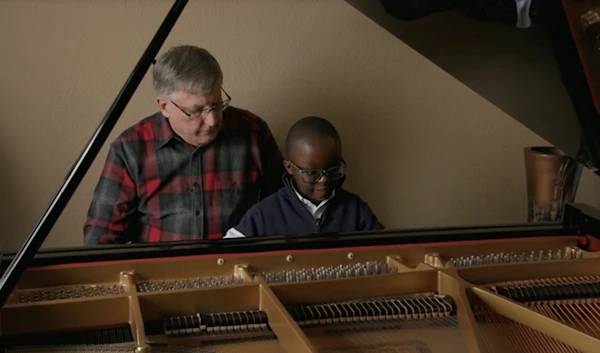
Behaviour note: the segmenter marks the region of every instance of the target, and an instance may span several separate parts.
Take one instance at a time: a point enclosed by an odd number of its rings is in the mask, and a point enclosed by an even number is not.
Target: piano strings
[[[193,289],[213,287],[232,285],[244,283],[244,279],[240,276],[234,274],[227,276],[213,276],[202,278],[202,277],[167,280],[154,280],[138,281],[136,286],[138,292],[150,292],[185,289]]]
[[[583,276],[510,281],[493,283],[486,285],[489,290],[502,296],[522,304],[534,311],[571,326],[595,337],[599,337],[600,331],[600,276]],[[490,352],[507,353],[515,352],[548,353],[575,353],[580,351],[553,338],[498,314],[482,303],[475,303],[473,307],[473,311],[482,331],[484,340]],[[501,336],[511,341],[510,345],[500,340]]]
[[[343,265],[329,266],[295,269],[287,269],[276,271],[267,271],[251,272],[252,277],[260,276],[267,283],[282,283],[299,282],[379,275],[393,274],[398,272],[395,266],[385,261],[373,260]],[[574,260],[583,258],[581,250],[573,247],[569,247],[565,249],[534,250],[519,253],[511,252],[488,253],[482,254],[451,257],[447,260],[455,267],[468,267],[495,264],[517,263],[560,260]],[[100,296],[118,295],[125,294],[124,286],[119,283],[105,283],[107,284],[89,285],[63,286],[43,289],[28,289],[15,291],[18,302],[23,303]],[[138,292],[153,292],[186,289],[192,289],[234,285],[248,282],[235,273],[231,275],[157,280],[140,280],[136,282],[136,288]]]
[[[420,293],[408,295],[392,296],[311,305],[291,306],[287,308],[293,318],[320,352],[374,352],[454,353],[465,352],[467,348],[455,314],[455,304],[450,296],[433,293]]]
[[[600,337],[600,276],[582,276],[580,277],[569,277],[549,278],[503,282],[494,283],[487,286],[491,291],[522,304],[534,311],[566,324],[594,337]],[[574,349],[546,336],[526,328],[521,325],[512,325],[512,327],[519,327],[511,332],[512,336],[528,334],[520,339],[522,345],[526,345],[528,350],[519,350],[530,352],[580,352]],[[504,325],[494,325],[498,327],[506,327],[506,319],[496,319]],[[532,342],[537,340],[539,344],[532,346]]]
[[[520,263],[546,261],[569,260],[582,259],[582,254],[581,249],[570,247],[566,249],[534,250],[527,252],[515,253],[517,252],[504,252],[465,256],[453,257],[448,260],[455,267],[469,267],[473,266],[497,264]]]
[[[305,332],[321,352],[353,351],[360,352],[413,352],[418,353],[433,352],[464,352],[465,346],[456,317],[454,303],[450,297],[433,293],[385,297],[318,304],[286,306],[287,311],[294,320]],[[147,335],[152,336],[163,335],[171,338],[169,345],[184,344],[176,338],[197,338],[200,346],[217,349],[216,345],[229,343],[227,351],[233,351],[232,345],[276,338],[270,329],[267,315],[259,310],[205,314],[199,313],[191,315],[164,318],[161,322],[150,323],[146,327]],[[448,344],[442,346],[434,343],[441,338]]]
[[[110,283],[112,284],[86,285],[81,285],[58,287],[41,290],[37,289],[25,290],[18,291],[19,297],[19,302],[24,303],[32,302],[49,301],[64,299],[68,299],[90,297],[120,295],[125,294],[125,289],[123,285],[119,283]]]
[[[580,351],[532,328],[501,315],[496,312],[483,303],[473,305],[473,312],[481,334],[480,336],[487,352],[492,353],[581,353]]]
[[[354,349],[363,352],[390,351],[394,346],[397,352],[464,352],[465,347],[455,315],[455,305],[451,297],[432,293],[373,298],[317,304],[286,306],[287,311],[297,324],[304,330],[319,350],[334,352],[339,350]],[[219,346],[227,344],[227,352],[235,352],[237,342],[240,351],[248,350],[248,343],[270,343],[268,352],[278,352],[282,350],[270,327],[267,315],[261,310],[214,313],[199,313],[182,316],[166,317],[160,321],[146,323],[145,328],[148,340],[152,347],[172,348],[179,346],[198,345],[207,349],[218,351]],[[36,340],[39,346],[37,351],[48,351],[41,347],[56,348],[65,344],[92,349],[92,344],[105,344],[96,351],[115,349],[122,350],[126,346],[110,347],[117,342],[113,339],[95,341],[89,337],[104,337],[99,331],[94,333],[73,333],[60,339],[55,335],[48,335],[45,340],[41,337],[29,337],[28,341]],[[435,341],[441,339],[451,344],[440,346]],[[26,352],[27,347],[10,349],[16,352]]]
[[[368,262],[333,266],[323,266],[316,268],[306,268],[264,272],[256,273],[267,283],[277,283],[300,282],[318,280],[325,280],[376,275],[390,274],[397,273],[397,268],[383,261],[366,261]]]

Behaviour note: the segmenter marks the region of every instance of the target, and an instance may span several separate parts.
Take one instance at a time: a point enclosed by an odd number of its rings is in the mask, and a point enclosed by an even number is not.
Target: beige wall
[[[310,113],[327,117],[337,124],[345,144],[345,156],[350,166],[347,187],[367,200],[386,226],[394,228],[487,224],[525,221],[526,205],[522,148],[546,142],[385,31],[344,1],[208,0],[190,1],[163,48],[185,42],[205,47],[217,57],[225,71],[225,87],[233,98],[233,104],[249,109],[267,120],[280,142],[293,121]],[[0,104],[0,161],[5,167],[0,184],[1,241],[7,250],[15,249],[21,244],[94,131],[173,2],[161,0],[5,0],[0,3]],[[104,147],[44,245],[50,247],[81,244],[83,223],[91,195],[107,151]],[[147,74],[110,138],[155,110],[150,79]],[[578,200],[598,206],[598,178],[585,172]]]
[[[386,13],[381,1],[361,0],[344,0],[471,89],[521,123],[551,143],[556,145],[568,153],[576,155],[580,142],[580,132],[574,107],[561,79],[549,36],[543,26],[534,26],[527,29],[522,29],[509,25],[473,19],[460,10],[442,12],[430,15],[417,21],[400,21]]]

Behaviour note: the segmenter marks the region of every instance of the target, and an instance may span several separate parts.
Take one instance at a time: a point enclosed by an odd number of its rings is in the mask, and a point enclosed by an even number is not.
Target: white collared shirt
[[[328,203],[335,195],[335,189],[331,195],[328,199],[322,201],[317,205],[305,198],[298,192],[292,183],[292,188],[299,199],[311,214],[313,219],[317,220],[321,218],[325,210]]]
[[[297,191],[293,183],[291,185],[294,192],[298,198],[309,212],[312,216],[314,220],[321,219],[328,203],[335,195],[335,189],[331,195],[328,199],[322,201],[317,205],[305,198]],[[245,238],[245,235],[233,227],[229,229],[223,239],[241,238]]]

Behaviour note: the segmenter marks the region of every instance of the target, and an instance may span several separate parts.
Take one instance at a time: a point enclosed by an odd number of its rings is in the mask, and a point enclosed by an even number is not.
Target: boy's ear
[[[286,171],[289,175],[293,175],[293,168],[294,168],[292,164],[287,160],[283,160],[283,165]]]

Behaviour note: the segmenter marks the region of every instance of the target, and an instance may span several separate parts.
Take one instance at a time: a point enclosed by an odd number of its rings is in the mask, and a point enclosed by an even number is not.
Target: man
[[[239,224],[227,232],[225,238],[315,234],[320,233],[342,233],[379,230],[384,228],[370,208],[359,196],[343,189],[342,187],[346,174],[346,165],[342,157],[342,146],[341,139],[335,127],[326,119],[319,117],[308,117],[301,119],[292,126],[286,140],[287,159],[284,163],[287,172],[284,176],[286,186],[252,207],[244,216]]]
[[[223,76],[220,66],[214,57],[204,49],[192,46],[175,46],[159,57],[153,68],[153,81],[159,111],[125,130],[111,144],[101,176],[95,190],[84,227],[84,245],[138,242],[156,242],[204,239],[220,239],[229,228],[237,224],[250,206],[281,188],[283,168],[281,153],[266,122],[254,114],[230,105],[231,98],[222,87]]]

